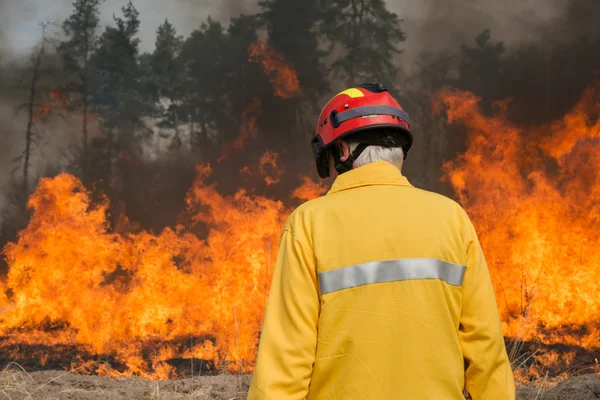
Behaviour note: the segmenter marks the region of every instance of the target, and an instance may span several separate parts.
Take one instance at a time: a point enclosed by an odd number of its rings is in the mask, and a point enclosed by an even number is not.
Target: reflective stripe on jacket
[[[293,212],[286,223],[282,234],[261,336],[257,361],[248,400],[379,400],[396,399],[425,400],[463,400],[463,388],[469,392],[474,400],[513,400],[515,396],[514,382],[502,335],[498,312],[489,272],[475,231],[467,215],[457,203],[440,195],[414,188],[394,166],[385,162],[375,162],[340,175],[327,195],[306,203]]]

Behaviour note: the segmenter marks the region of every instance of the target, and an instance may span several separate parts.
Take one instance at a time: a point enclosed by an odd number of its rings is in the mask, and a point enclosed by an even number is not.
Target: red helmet
[[[336,158],[336,146],[331,146],[338,138],[349,138],[357,141],[361,144],[344,164],[336,160],[336,170],[341,173],[350,169],[353,162],[368,145],[379,145],[387,147],[402,147],[406,156],[413,142],[408,115],[404,112],[399,104],[388,92],[382,84],[364,84],[354,88],[348,89],[335,96],[323,109],[317,122],[315,134],[312,139],[312,147],[319,174],[323,179],[329,176],[329,169],[327,155],[327,150],[332,149]]]

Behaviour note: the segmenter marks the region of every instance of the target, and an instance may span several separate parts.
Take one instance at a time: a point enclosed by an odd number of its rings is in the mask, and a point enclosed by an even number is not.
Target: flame
[[[264,44],[257,40],[250,45],[249,50],[249,61],[260,64],[264,72],[269,78],[274,94],[279,97],[285,99],[290,99],[300,95],[301,92],[296,71],[286,62],[283,56],[268,45]]]
[[[264,153],[259,162],[259,171],[264,177],[266,185],[271,185],[275,184],[279,182],[282,176],[285,171],[285,169],[278,164],[279,154],[269,150]]]
[[[258,174],[262,176],[267,186],[270,186],[279,183],[282,177],[285,172],[285,168],[279,163],[279,154],[271,150],[266,150],[263,154],[260,159],[258,164],[258,168],[247,166],[243,167],[240,172],[248,176],[252,176]]]
[[[321,196],[327,192],[327,188],[320,183],[315,182],[308,177],[303,177],[303,184],[292,192],[292,197],[305,201],[311,200]]]
[[[22,357],[23,346],[61,347],[72,346],[78,354],[111,355],[109,364],[99,364],[85,356],[72,362],[82,370],[113,376],[134,375],[156,379],[173,378],[177,373],[169,361],[178,358],[194,358],[211,361],[214,368],[247,371],[252,371],[277,242],[285,217],[289,212],[281,202],[247,194],[243,189],[231,196],[221,196],[214,186],[206,183],[212,171],[209,166],[199,166],[197,179],[187,195],[188,223],[155,234],[144,231],[117,233],[111,230],[107,219],[108,199],[93,204],[88,192],[77,178],[63,173],[51,179],[42,179],[28,203],[33,212],[29,225],[19,235],[18,242],[8,244],[4,250],[9,266],[8,278],[0,295],[0,333],[3,352]],[[40,361],[47,361],[48,353],[38,353]]]
[[[578,104],[566,115],[550,124],[527,130],[517,126],[508,121],[501,106],[494,116],[484,115],[479,106],[479,98],[468,92],[443,90],[436,97],[436,107],[446,106],[448,120],[462,122],[468,130],[468,149],[455,160],[445,164],[445,175],[452,185],[460,201],[474,220],[489,264],[503,323],[504,335],[522,340],[534,340],[545,344],[560,343],[595,349],[600,348],[600,292],[596,289],[600,268],[600,230],[598,226],[600,219],[600,85],[587,90]]]
[[[49,93],[49,97],[47,101],[41,106],[35,110],[33,117],[36,119],[45,117],[53,110],[60,108],[65,108],[69,106],[69,101],[68,94],[62,92],[58,90],[51,90]]]

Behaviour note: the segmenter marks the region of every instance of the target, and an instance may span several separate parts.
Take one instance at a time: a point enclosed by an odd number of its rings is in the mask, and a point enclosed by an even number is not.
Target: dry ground
[[[206,376],[175,381],[165,381],[159,382],[133,378],[117,379],[99,376],[76,375],[61,371],[45,371],[30,373],[13,369],[14,370],[0,372],[0,400],[156,400],[244,400],[251,377],[232,375]]]
[[[47,371],[28,373],[17,368],[0,372],[0,400],[115,400],[119,399],[138,400],[244,400],[251,376],[222,375],[218,376],[205,376],[175,381],[155,382],[135,378],[115,379],[107,377],[76,375],[60,371]],[[517,400],[577,400],[600,399],[600,375],[594,374],[570,378],[551,389],[543,390],[537,388],[519,387]]]

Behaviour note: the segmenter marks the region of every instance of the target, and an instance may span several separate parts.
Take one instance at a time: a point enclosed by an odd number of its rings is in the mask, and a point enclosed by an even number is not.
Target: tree
[[[183,45],[183,37],[178,35],[174,26],[166,20],[163,24],[159,26],[155,43],[155,50],[149,60],[150,67],[154,81],[157,87],[159,97],[168,101],[167,107],[163,107],[163,115],[161,121],[162,126],[175,128],[175,136],[172,143],[173,147],[177,147],[181,146],[181,141],[179,128],[181,111],[180,109],[183,98],[183,68],[179,58]]]
[[[211,153],[218,151],[216,142],[232,139],[237,132],[240,124],[236,124],[239,112],[234,111],[235,107],[232,103],[232,92],[245,92],[245,85],[249,84],[247,75],[244,70],[248,62],[248,53],[246,48],[243,56],[239,57],[240,51],[233,53],[231,35],[226,32],[220,23],[210,18],[202,24],[199,29],[194,30],[183,46],[180,59],[184,69],[186,82],[185,86],[186,106],[191,126],[192,144],[195,151],[202,150]],[[256,35],[252,35],[248,40],[252,40]]]
[[[46,30],[50,23],[42,23],[42,38],[39,44],[34,50],[31,55],[30,62],[30,67],[23,75],[19,84],[19,88],[27,90],[27,101],[19,106],[17,113],[23,109],[27,109],[27,123],[25,133],[25,148],[17,160],[22,162],[23,173],[22,178],[22,195],[25,200],[29,194],[29,187],[31,158],[34,144],[36,144],[39,137],[39,131],[36,126],[35,122],[39,119],[45,117],[54,112],[54,108],[59,105],[65,106],[67,102],[62,93],[44,88],[42,84],[44,78],[54,73],[54,69],[49,61],[46,60],[47,56],[47,48],[53,44],[51,40],[46,36]],[[43,89],[50,93],[45,97]],[[26,200],[22,203],[25,207]]]
[[[276,98],[273,105],[264,104],[275,109],[276,113],[281,115],[279,126],[272,126],[270,130],[275,134],[274,140],[281,139],[281,132],[289,132],[289,136],[285,138],[288,142],[292,142],[292,146],[299,146],[311,139],[306,137],[312,130],[314,115],[320,111],[317,99],[329,91],[329,84],[327,80],[328,70],[322,60],[327,54],[320,49],[320,39],[316,28],[323,16],[320,1],[316,0],[297,1],[293,0],[266,0],[259,3],[262,8],[260,18],[268,33],[268,44],[277,52],[283,55],[284,59],[296,71],[302,92],[300,96],[284,101]],[[292,120],[294,125],[289,126]]]
[[[298,1],[294,0],[266,0],[259,3],[262,8],[261,20],[266,27],[269,37],[269,43],[275,50],[283,55],[285,59],[297,72],[301,87],[305,96],[311,99],[328,91],[327,70],[320,59],[327,54],[319,49],[319,39],[316,27],[322,16],[322,11],[319,1],[315,0]]]
[[[23,193],[24,197],[27,197],[29,190],[28,186],[29,178],[29,172],[31,151],[34,140],[33,133],[33,124],[35,116],[34,112],[36,104],[37,87],[40,77],[40,70],[42,59],[45,54],[46,43],[45,38],[43,38],[39,49],[36,54],[32,55],[31,64],[32,62],[32,72],[29,90],[29,100],[27,105],[28,113],[28,120],[25,135],[25,149],[23,153]]]
[[[496,100],[504,98],[508,93],[505,77],[506,74],[503,57],[505,52],[504,42],[492,42],[490,30],[486,29],[475,38],[476,47],[461,46],[462,59],[459,71],[460,75],[459,80],[455,82],[456,86],[473,92],[480,96],[490,100]]]
[[[324,11],[324,15],[321,26],[321,32],[330,43],[329,51],[335,54],[339,51],[341,55],[333,64],[333,71],[337,77],[345,77],[347,87],[366,81],[373,81],[384,82],[391,86],[396,76],[393,57],[402,52],[397,47],[398,43],[405,40],[405,34],[400,28],[401,21],[395,14],[388,11],[384,0],[328,0]]]
[[[116,149],[130,153],[141,152],[140,142],[135,141],[136,128],[145,127],[142,121],[142,116],[146,113],[150,113],[155,101],[154,93],[145,87],[139,61],[139,40],[136,36],[139,28],[139,13],[130,2],[122,8],[123,18],[114,16],[116,27],[107,27],[99,40],[97,49],[92,58],[96,74],[97,85],[93,100],[95,110],[101,116],[107,136],[105,144],[107,155],[111,161]],[[113,163],[109,161],[108,165]]]
[[[63,30],[68,39],[59,45],[58,51],[63,60],[64,67],[69,76],[68,92],[76,94],[80,102],[71,104],[82,107],[82,133],[83,155],[81,164],[83,178],[84,182],[88,174],[89,163],[88,156],[88,118],[92,76],[90,70],[90,59],[96,48],[98,38],[96,32],[99,21],[99,12],[98,7],[103,0],[75,0],[73,13],[63,22]]]

